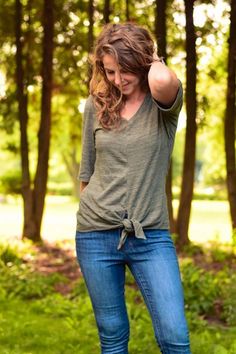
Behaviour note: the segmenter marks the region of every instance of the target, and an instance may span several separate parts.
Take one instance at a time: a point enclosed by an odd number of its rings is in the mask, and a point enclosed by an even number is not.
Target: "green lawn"
[[[0,249],[0,354],[99,354],[99,346],[96,327],[90,301],[82,278],[75,283],[71,292],[66,296],[62,296],[55,291],[53,284],[63,281],[56,273],[46,277],[34,271],[27,271],[27,264],[19,262],[24,251],[30,264],[30,244],[22,242],[15,242],[20,245],[19,252],[15,249],[14,242],[10,242]],[[208,270],[199,268],[191,258],[191,252],[181,256],[180,266],[185,290],[186,312],[190,327],[192,354],[236,354],[236,292],[235,257],[216,244],[201,258],[200,267],[205,262]],[[194,201],[190,231],[192,240],[204,243],[217,238],[222,242],[230,241],[230,226],[228,212],[228,206],[226,202],[207,201]],[[156,354],[160,353],[155,342],[150,318],[141,297],[128,273],[126,291],[128,313],[130,318],[131,336],[129,354]],[[73,240],[76,220],[75,215],[77,208],[77,203],[68,198],[48,197],[43,229],[43,237],[51,241]],[[7,203],[0,203],[0,231],[1,241],[15,236],[19,237],[22,220],[21,200],[9,199]],[[211,271],[210,262],[217,260],[219,266],[222,261],[223,267],[218,268],[214,266],[214,272]]]
[[[192,211],[190,229],[190,239],[195,242],[205,243],[212,240],[216,240],[223,243],[231,242],[231,233],[228,202],[224,201],[207,201],[194,201],[192,207]],[[44,238],[51,241],[66,239],[73,240],[75,232],[76,218],[76,212],[79,204],[68,197],[48,197],[44,215],[42,233]],[[21,236],[20,235],[22,224],[22,216],[21,199],[9,198],[8,203],[0,203],[0,213],[1,217],[0,222],[0,236],[5,238]],[[175,210],[176,208],[177,202],[175,200],[174,204]]]
[[[68,300],[59,300],[55,296],[53,303],[44,298],[41,303],[34,300],[23,301],[19,299],[11,298],[0,302],[1,315],[0,316],[0,354],[99,354],[99,343],[95,324],[92,312],[91,307],[86,298],[83,294],[76,308],[71,299],[71,305],[68,305]],[[192,354],[236,354],[236,327],[229,328],[216,325],[203,328],[199,327],[191,330],[191,342]],[[156,354],[160,353],[155,342],[150,320],[146,310],[142,304],[136,304],[133,300],[133,296],[128,295],[128,309],[131,327],[130,354]]]

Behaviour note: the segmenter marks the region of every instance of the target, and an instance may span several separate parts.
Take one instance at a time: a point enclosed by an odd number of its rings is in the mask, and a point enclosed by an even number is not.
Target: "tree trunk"
[[[89,0],[88,9],[89,26],[88,39],[88,51],[89,53],[92,52],[94,39],[93,26],[94,28],[94,5],[93,0]]]
[[[110,14],[110,0],[105,0],[103,14],[104,21],[105,23],[109,23],[110,22],[109,18]]]
[[[155,28],[156,38],[158,46],[158,55],[162,57],[167,61],[167,53],[166,49],[167,43],[166,44],[167,31],[166,18],[167,0],[156,0],[156,9],[155,24]]]
[[[225,139],[226,167],[227,176],[226,178],[227,184],[228,198],[230,207],[230,211],[232,224],[232,228],[236,230],[236,171],[235,148],[235,131],[236,127],[235,122],[236,118],[235,99],[235,94],[236,86],[235,82],[236,78],[236,2],[233,0],[231,2],[231,7],[229,43],[228,62],[228,69],[227,92],[226,104],[225,121],[225,127],[224,131]]]
[[[89,85],[92,75],[92,68],[89,61],[89,54],[93,51],[94,37],[93,26],[94,28],[94,4],[93,0],[89,0],[88,7],[89,28],[88,31],[88,49],[87,47],[88,55],[88,67],[87,71],[88,73],[87,77],[88,77],[87,82],[87,86],[89,89]]]
[[[53,0],[45,0],[44,5],[44,28],[43,51],[42,74],[43,85],[42,92],[41,115],[40,127],[38,137],[38,161],[34,183],[34,190],[31,185],[29,162],[29,150],[27,132],[28,118],[27,103],[27,75],[24,71],[23,63],[22,44],[22,31],[21,27],[22,21],[22,5],[20,0],[16,0],[15,4],[16,24],[15,28],[16,38],[16,69],[17,91],[18,106],[20,126],[21,163],[22,169],[22,191],[24,215],[24,219],[22,236],[36,241],[41,241],[40,232],[46,192],[46,188],[48,173],[49,147],[50,137],[51,105],[52,77],[52,64],[53,42]]]
[[[49,150],[50,142],[51,114],[52,79],[53,65],[52,67],[53,53],[53,33],[54,23],[53,12],[54,0],[44,0],[44,5],[43,16],[44,22],[43,26],[44,28],[43,49],[42,72],[42,82],[41,113],[40,125],[38,135],[38,160],[34,184],[35,212],[36,232],[33,236],[35,240],[40,240],[40,233],[43,213],[46,193],[48,173]]]
[[[166,14],[167,4],[167,0],[161,0],[163,1],[156,0],[156,8],[155,25],[155,29],[156,37],[158,48],[158,54],[159,56],[164,58],[167,63],[168,58],[167,57],[167,51],[166,49],[167,45],[166,41],[167,35]],[[167,198],[168,210],[170,225],[170,231],[174,233],[175,225],[173,212],[172,199],[172,161],[171,161],[166,181],[166,190]]]
[[[186,30],[186,62],[187,66],[186,89],[186,107],[187,119],[186,134],[184,156],[183,170],[181,191],[176,226],[176,231],[178,235],[178,243],[180,247],[189,243],[188,231],[190,218],[192,197],[193,197],[195,163],[196,143],[196,134],[197,130],[196,119],[196,111],[197,107],[196,96],[196,59],[195,36],[193,17],[194,0],[185,0]]]
[[[126,0],[126,21],[130,21],[130,11],[129,7],[130,5],[129,0]]]
[[[24,80],[23,54],[22,41],[22,31],[21,27],[22,19],[22,5],[20,0],[15,0],[15,17],[16,15],[15,24],[16,48],[16,74],[17,90],[18,110],[18,114],[20,126],[20,142],[21,160],[22,182],[22,187],[21,191],[23,200],[23,213],[24,221],[23,225],[22,236],[35,232],[35,225],[33,221],[33,193],[31,188],[31,184],[29,162],[29,147],[27,133],[27,128],[29,116],[28,117],[27,104],[28,99],[27,92],[27,87],[25,87]]]

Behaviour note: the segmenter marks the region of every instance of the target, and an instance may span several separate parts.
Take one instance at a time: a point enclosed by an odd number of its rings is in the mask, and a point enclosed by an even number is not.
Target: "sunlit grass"
[[[217,241],[223,243],[231,242],[231,232],[228,201],[204,201],[193,201],[192,208],[190,230],[190,239],[195,242],[204,243],[211,241]],[[78,208],[78,202],[69,197],[48,196],[44,216],[42,231],[43,238],[52,241],[65,239],[70,240],[74,239],[76,224],[76,212]],[[22,203],[20,198],[8,198],[7,202],[2,202],[0,205],[0,213],[1,217],[0,222],[0,237],[8,238],[15,237],[20,237],[22,226]],[[174,207],[177,208],[177,201],[174,201]]]

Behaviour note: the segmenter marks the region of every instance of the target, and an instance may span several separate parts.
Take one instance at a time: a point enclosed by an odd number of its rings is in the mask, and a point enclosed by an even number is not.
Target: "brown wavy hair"
[[[113,84],[107,79],[103,64],[103,58],[107,53],[114,57],[120,68],[127,72],[133,73],[139,76],[141,89],[145,92],[149,92],[148,79],[148,73],[152,62],[154,61],[153,56],[155,48],[154,42],[147,30],[132,23],[127,23],[123,24],[111,24],[105,25],[102,31],[97,39],[93,55],[91,57],[93,69],[92,76],[90,83],[90,92],[94,99],[95,106],[97,110],[97,117],[103,127],[107,129],[118,128],[121,122],[120,111],[125,101],[125,97],[122,95],[122,91]]]

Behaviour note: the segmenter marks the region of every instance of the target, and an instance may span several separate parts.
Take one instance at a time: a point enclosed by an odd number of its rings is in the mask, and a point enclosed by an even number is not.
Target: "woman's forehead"
[[[103,61],[102,59],[104,67],[108,68],[112,68],[117,67],[119,66],[116,60],[113,56],[109,54],[105,54],[103,57]]]

